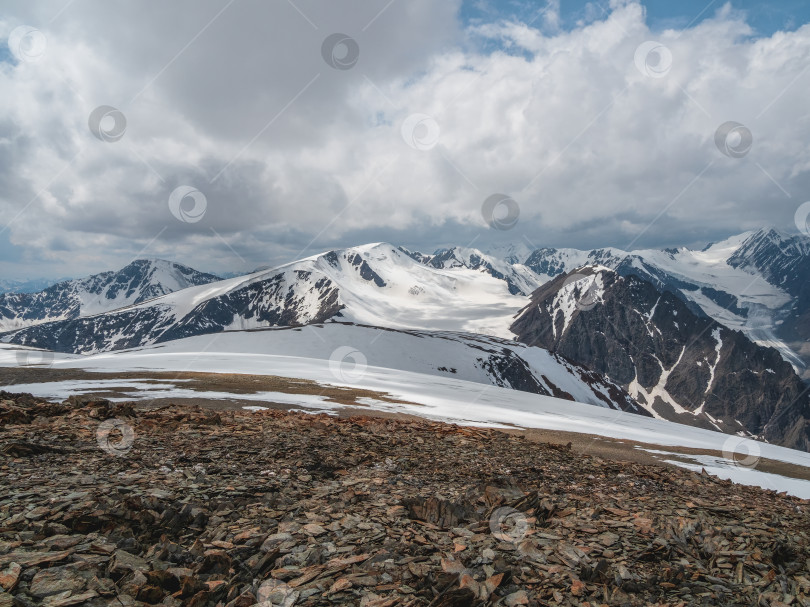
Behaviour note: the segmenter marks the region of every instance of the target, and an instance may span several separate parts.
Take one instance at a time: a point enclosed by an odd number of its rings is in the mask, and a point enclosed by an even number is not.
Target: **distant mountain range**
[[[0,294],[9,293],[34,293],[45,289],[55,284],[69,279],[65,278],[61,279],[34,279],[26,280],[4,279],[0,278]]]
[[[533,250],[520,244],[484,251],[456,246],[426,254],[377,243],[323,253],[275,268],[225,280],[168,262],[139,260],[121,270],[58,284],[34,295],[0,295],[0,340],[76,354],[109,351],[222,332],[327,323],[421,332],[422,340],[404,340],[413,348],[432,347],[431,332],[452,332],[463,346],[446,361],[436,360],[436,368],[490,367],[488,382],[543,393],[536,378],[543,373],[529,353],[540,347],[566,359],[581,385],[585,372],[593,373],[585,383],[612,386],[613,406],[694,425],[762,437],[781,444],[809,449],[806,426],[809,416],[804,382],[810,351],[804,344],[810,330],[809,239],[765,229],[742,234],[697,251],[684,248],[627,252],[610,248],[587,250],[542,248]],[[497,376],[504,356],[515,366],[533,370],[518,377]],[[475,333],[501,339],[482,346],[473,339]],[[479,356],[456,361],[458,352],[482,349]],[[516,339],[532,347],[510,345]]]
[[[34,293],[7,293],[0,296],[0,330],[7,330],[104,313],[131,305],[138,304],[175,291],[220,280],[217,276],[201,273],[183,265],[161,260],[136,260],[120,270],[101,273],[86,278],[63,281]]]

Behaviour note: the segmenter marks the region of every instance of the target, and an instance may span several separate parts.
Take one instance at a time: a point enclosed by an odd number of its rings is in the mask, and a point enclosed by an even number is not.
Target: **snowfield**
[[[128,371],[161,371],[225,373],[271,375],[312,380],[325,384],[353,387],[386,393],[402,403],[394,403],[369,400],[363,404],[371,409],[415,415],[434,420],[476,426],[535,428],[573,432],[627,440],[647,446],[652,445],[706,449],[718,452],[734,451],[741,438],[600,407],[517,391],[458,378],[376,366],[334,365],[328,343],[319,348],[320,339],[308,340],[313,350],[319,349],[319,356],[300,356],[267,352],[275,348],[265,332],[223,334],[185,339],[159,346],[86,356],[56,354],[51,363],[54,369],[84,369],[102,374]],[[716,457],[703,461],[692,455],[690,463],[681,461],[682,455],[672,463],[687,467],[701,466],[721,477],[810,499],[810,482],[740,467],[728,459]],[[5,387],[13,391],[25,390],[41,396],[63,398],[71,394],[110,387],[101,374],[98,382],[51,385],[47,383]],[[810,454],[745,439],[741,453],[758,452],[762,458],[810,467]],[[131,390],[132,397],[154,398],[153,389],[162,397],[180,397],[184,388],[151,385],[148,390]],[[329,411],[342,405],[285,395],[284,403]],[[17,348],[0,345],[0,366],[17,366]],[[274,400],[273,396],[264,393],[259,400]],[[244,399],[244,394],[222,397]],[[130,379],[116,385],[134,384]],[[204,393],[195,392],[194,397],[205,397]]]

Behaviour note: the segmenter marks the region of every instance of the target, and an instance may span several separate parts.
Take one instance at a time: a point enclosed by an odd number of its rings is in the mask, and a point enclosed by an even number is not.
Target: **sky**
[[[765,225],[796,233],[795,212],[810,196],[810,4],[796,0],[719,2],[512,0],[178,0],[172,3],[74,0],[5,0],[0,15],[0,279],[76,276],[119,267],[141,257],[171,259],[205,271],[234,272],[283,263],[331,249],[381,240],[423,252],[454,245],[484,248],[493,244],[588,248],[613,246],[624,249],[698,246]]]

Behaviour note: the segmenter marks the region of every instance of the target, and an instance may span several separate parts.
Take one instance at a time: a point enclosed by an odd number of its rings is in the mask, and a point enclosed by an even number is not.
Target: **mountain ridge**
[[[7,330],[59,320],[64,320],[108,312],[131,305],[138,304],[187,287],[219,281],[219,277],[199,272],[187,266],[164,260],[139,259],[116,271],[108,271],[78,279],[72,279],[57,283],[37,293],[16,293],[0,295],[0,330]]]
[[[805,384],[776,349],[756,344],[739,331],[727,328],[711,318],[694,314],[682,300],[669,290],[660,291],[653,284],[633,275],[623,275],[611,269],[586,267],[558,277],[537,290],[511,327],[520,341],[547,349],[603,374],[628,390],[637,402],[656,417],[734,434],[742,432],[789,447],[810,450],[810,401]]]
[[[720,368],[713,352],[719,343],[729,344],[755,358],[757,373],[775,372],[790,392],[798,389],[792,368],[801,366],[786,351],[787,346],[774,335],[775,317],[798,300],[773,284],[799,263],[787,254],[804,251],[804,240],[791,244],[786,235],[763,229],[727,239],[696,252],[686,247],[629,253],[614,249],[575,250],[535,249],[520,263],[512,263],[528,252],[523,246],[501,248],[508,261],[469,247],[448,247],[427,255],[385,243],[372,243],[320,253],[276,267],[224,280],[196,273],[196,284],[173,291],[164,284],[114,282],[112,302],[126,304],[111,310],[70,309],[71,317],[59,308],[57,317],[0,334],[1,341],[64,352],[87,354],[140,347],[222,332],[342,322],[405,331],[452,331],[519,340],[559,353],[576,365],[583,365],[623,386],[647,413],[727,432],[739,432],[783,441],[791,431],[796,445],[804,445],[800,416],[790,415],[771,429],[751,412],[761,405],[768,420],[784,409],[777,390],[763,388],[726,358]],[[586,352],[558,342],[578,313],[576,301],[558,305],[562,314],[537,319],[554,337],[531,342],[531,331],[521,324],[529,309],[562,286],[571,273],[612,277],[590,294],[590,304],[604,306],[605,290],[617,281],[646,285],[645,310],[649,317],[643,326],[636,321],[624,328],[640,345],[629,355],[643,361],[639,364],[623,362],[618,367],[600,366],[593,356],[599,347],[581,335],[571,343],[587,345]],[[689,335],[658,324],[665,309],[699,328]],[[725,376],[717,383],[727,395],[739,394],[743,404],[736,410],[726,399],[708,394],[714,372]],[[699,337],[700,358],[687,353],[679,366],[685,340]],[[647,337],[650,330],[671,335],[682,351]],[[528,377],[516,378],[514,383],[539,392],[544,389]],[[613,309],[615,325],[627,320],[620,308]],[[499,357],[488,372],[496,377],[504,360]],[[615,358],[622,349],[614,343],[610,349]],[[148,267],[155,262],[139,261],[134,264]],[[696,384],[709,385],[700,395]],[[747,400],[742,388],[755,395]],[[677,327],[681,320],[667,319]],[[594,329],[605,334],[605,326]]]

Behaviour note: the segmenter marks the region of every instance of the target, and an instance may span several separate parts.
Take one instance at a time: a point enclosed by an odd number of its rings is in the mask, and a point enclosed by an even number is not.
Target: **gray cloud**
[[[806,109],[810,79],[803,71],[810,58],[810,27],[755,40],[742,16],[726,8],[692,29],[650,32],[639,4],[615,2],[610,13],[566,33],[542,22],[535,28],[515,21],[493,21],[464,30],[458,19],[458,2],[277,2],[212,0],[141,4],[120,1],[91,4],[7,2],[0,40],[21,23],[39,28],[47,37],[47,52],[35,63],[0,60],[0,111],[0,209],[7,225],[0,269],[8,276],[80,274],[125,263],[134,255],[163,256],[217,271],[287,261],[295,254],[383,239],[422,250],[453,244],[478,246],[511,239],[543,246],[666,246],[701,243],[768,223],[790,229],[795,208],[808,197],[810,116]],[[481,215],[481,203],[493,193],[512,195],[521,208],[519,225],[504,234],[488,228]],[[88,115],[99,105],[112,105],[126,114],[127,132],[118,143],[101,142],[88,131]],[[729,119],[743,123],[753,133],[752,151],[740,159],[724,156],[714,144],[715,129]],[[207,199],[205,215],[196,223],[178,222],[167,207],[170,193],[181,184],[196,187]],[[321,57],[322,40],[336,31],[355,38],[361,51],[355,67],[333,70]],[[657,40],[671,51],[672,67],[660,78],[647,77],[635,67],[635,50],[646,40]],[[424,151],[407,146],[400,132],[406,117],[419,112],[433,118],[439,135]]]

